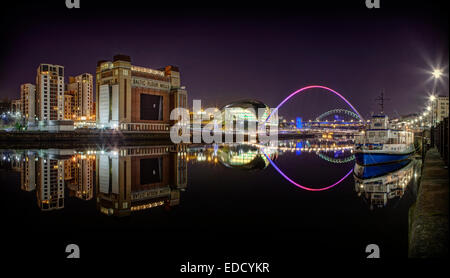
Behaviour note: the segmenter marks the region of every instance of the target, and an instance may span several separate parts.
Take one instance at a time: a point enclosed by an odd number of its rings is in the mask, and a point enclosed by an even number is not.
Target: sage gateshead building
[[[178,107],[187,108],[187,91],[181,85],[179,68],[174,66],[169,66],[159,69],[154,69],[132,65],[130,56],[123,55],[115,55],[112,61],[100,61],[97,63],[96,76],[96,119],[98,128],[115,129],[127,131],[152,132],[168,132],[170,125],[170,113],[173,109]]]

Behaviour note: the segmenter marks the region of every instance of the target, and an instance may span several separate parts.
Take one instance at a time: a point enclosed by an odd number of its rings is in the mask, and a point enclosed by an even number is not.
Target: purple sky
[[[65,66],[66,77],[86,72],[94,74],[97,60],[108,59],[118,53],[130,55],[134,65],[157,68],[170,64],[179,66],[183,85],[187,87],[190,99],[201,99],[204,106],[218,105],[244,98],[256,98],[273,107],[293,91],[307,85],[317,84],[330,87],[341,93],[365,116],[378,109],[375,100],[382,88],[389,99],[385,111],[392,116],[420,111],[424,105],[427,94],[433,86],[426,71],[433,65],[448,66],[448,34],[447,19],[437,6],[403,8],[384,6],[378,11],[365,9],[363,1],[354,1],[341,9],[315,6],[292,7],[228,8],[224,10],[210,9],[181,9],[171,10],[166,7],[154,7],[136,3],[132,0],[122,2],[131,4],[127,8],[107,4],[115,1],[101,1],[99,6],[91,6],[84,0],[80,10],[67,10],[60,0],[33,6],[22,4],[11,8],[2,21],[2,50],[0,66],[0,97],[18,98],[20,83],[34,82],[38,63],[51,63]],[[283,107],[280,113],[289,117],[302,116],[306,118],[314,117],[330,109],[347,107],[338,98],[323,91],[311,91],[311,93],[297,97]],[[448,78],[437,87],[443,94],[448,95]]]

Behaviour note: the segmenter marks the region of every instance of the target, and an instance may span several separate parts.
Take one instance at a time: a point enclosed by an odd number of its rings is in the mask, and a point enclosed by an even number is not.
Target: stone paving
[[[449,224],[448,220],[449,212],[449,180],[448,171],[436,148],[430,150],[426,153],[418,195],[416,203],[411,209],[409,245],[409,258],[440,258],[448,256],[448,240]]]

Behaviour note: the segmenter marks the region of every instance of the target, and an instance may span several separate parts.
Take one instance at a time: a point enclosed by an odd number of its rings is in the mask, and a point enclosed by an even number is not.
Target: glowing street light
[[[431,111],[431,106],[428,106],[427,109],[429,111]]]
[[[439,79],[442,75],[442,73],[443,75],[442,70],[438,69],[434,69],[432,73],[432,74],[435,79]]]

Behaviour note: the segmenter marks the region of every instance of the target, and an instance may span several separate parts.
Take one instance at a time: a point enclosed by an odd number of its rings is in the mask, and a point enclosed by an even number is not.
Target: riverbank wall
[[[75,130],[77,131],[57,132],[36,132],[32,131],[28,132],[0,132],[0,148],[21,148],[25,147],[30,148],[47,148],[60,147],[102,145],[137,145],[151,143],[171,143],[169,132],[128,132],[88,130]]]
[[[80,146],[111,145],[136,145],[160,143],[172,143],[169,131],[163,132],[146,132],[140,131],[136,132],[108,130],[82,130],[78,129],[74,131],[47,132],[45,131],[30,131],[10,132],[0,131],[0,148],[7,148],[11,149],[18,148],[48,148]],[[323,134],[316,132],[306,132],[298,133],[282,133],[278,134],[278,140],[321,138]],[[332,134],[334,138],[350,138],[354,135],[347,133],[337,133]],[[243,143],[249,141],[248,135],[243,135]],[[237,142],[242,139],[238,139],[234,133],[232,142]],[[221,141],[226,142],[224,133]],[[192,134],[191,135],[191,143],[193,141]]]

